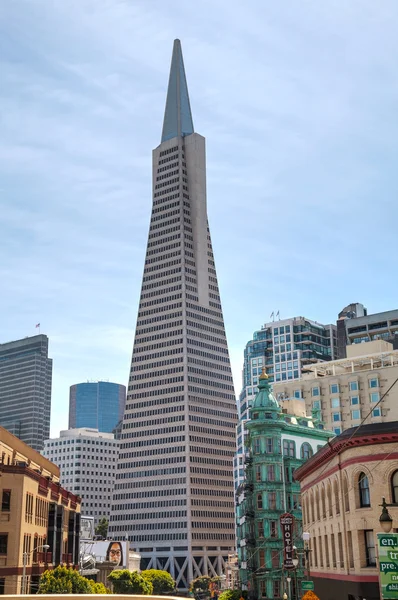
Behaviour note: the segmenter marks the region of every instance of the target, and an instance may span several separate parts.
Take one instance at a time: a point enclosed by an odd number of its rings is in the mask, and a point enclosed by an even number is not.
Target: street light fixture
[[[48,544],[44,544],[35,548],[28,552],[24,552],[23,555],[23,566],[22,583],[22,587],[21,594],[24,595],[26,594],[26,567],[28,563],[28,559],[31,554],[38,551],[42,549],[46,552],[50,547]]]
[[[391,531],[393,522],[392,518],[389,513],[387,507],[395,505],[387,504],[384,497],[382,498],[382,504],[379,506],[382,506],[382,512],[379,519],[380,524],[382,528],[385,533],[389,533]]]

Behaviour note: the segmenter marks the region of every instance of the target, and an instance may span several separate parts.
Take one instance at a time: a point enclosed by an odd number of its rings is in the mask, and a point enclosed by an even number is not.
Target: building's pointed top
[[[166,102],[161,142],[180,136],[191,135],[194,130],[184,66],[180,40],[176,39],[173,46],[173,50]]]

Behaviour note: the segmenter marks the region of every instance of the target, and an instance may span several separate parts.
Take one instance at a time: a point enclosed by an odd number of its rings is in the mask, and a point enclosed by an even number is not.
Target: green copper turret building
[[[241,586],[249,590],[254,598],[282,598],[285,591],[289,598],[295,598],[300,579],[304,577],[304,559],[302,533],[302,521],[300,499],[300,484],[294,480],[294,471],[323,446],[335,434],[324,430],[324,425],[319,419],[319,413],[315,412],[309,418],[303,411],[301,416],[289,414],[281,409],[273,393],[264,368],[259,378],[258,390],[246,426],[249,433],[245,450],[245,473],[244,480],[237,490],[237,539]],[[286,512],[294,517],[292,546],[296,546],[299,563],[296,569],[288,570],[284,569],[284,547],[280,519]]]

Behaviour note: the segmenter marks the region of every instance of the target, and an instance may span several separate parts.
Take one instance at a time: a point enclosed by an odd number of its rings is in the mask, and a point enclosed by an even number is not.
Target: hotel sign
[[[378,542],[379,563],[380,577],[381,596],[383,600],[393,600],[398,599],[398,535],[394,534],[377,534]]]
[[[284,513],[280,518],[281,527],[284,553],[284,557],[283,568],[288,570],[290,569],[294,569],[293,558],[293,543],[294,521],[294,516],[288,513]]]

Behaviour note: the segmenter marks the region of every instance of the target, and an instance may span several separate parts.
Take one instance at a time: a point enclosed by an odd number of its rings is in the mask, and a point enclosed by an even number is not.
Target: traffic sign
[[[302,580],[301,585],[302,590],[308,591],[309,590],[314,590],[314,582],[312,581],[303,581]]]

